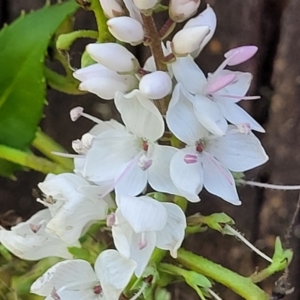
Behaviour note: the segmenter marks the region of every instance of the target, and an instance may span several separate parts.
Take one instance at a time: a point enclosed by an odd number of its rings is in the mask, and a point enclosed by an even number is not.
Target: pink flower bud
[[[133,0],[134,3],[138,9],[143,10],[148,10],[154,8],[158,2],[158,0]]]
[[[109,18],[125,15],[124,6],[123,8],[122,1],[118,0],[100,0],[100,3],[105,15]]]
[[[164,97],[170,93],[172,88],[172,82],[170,77],[166,72],[160,71],[155,71],[155,72],[145,75],[142,78],[139,85],[139,89],[143,95],[144,94],[147,98],[154,99],[160,99]]]
[[[144,40],[144,31],[142,25],[136,20],[132,18],[125,16],[121,17],[119,17],[113,18],[107,21],[108,28],[112,35],[117,39],[124,42],[129,43],[133,45],[136,45],[140,43]]]
[[[171,0],[169,6],[169,15],[172,20],[178,23],[184,21],[196,13],[201,1],[199,0]]]
[[[173,53],[177,56],[185,56],[189,54],[198,49],[201,43],[206,36],[209,32],[209,27],[207,26],[198,26],[194,27],[184,28],[175,34],[172,41],[172,49]]]
[[[119,44],[113,43],[109,43],[97,44],[96,43],[87,45],[86,50],[93,59],[101,64],[106,67],[114,71],[122,73],[128,73],[134,70],[138,66],[138,62],[132,53],[128,51],[125,47]]]

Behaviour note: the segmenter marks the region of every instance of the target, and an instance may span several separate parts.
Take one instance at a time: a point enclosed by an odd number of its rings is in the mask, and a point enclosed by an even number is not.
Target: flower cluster
[[[33,284],[32,291],[49,299],[111,299],[117,300],[133,274],[141,277],[155,248],[166,250],[175,258],[184,237],[186,218],[181,208],[174,203],[158,201],[146,193],[148,185],[156,192],[183,197],[192,202],[200,201],[199,194],[203,188],[233,205],[240,205],[240,201],[232,172],[243,172],[265,163],[268,158],[261,144],[251,130],[264,132],[263,128],[237,104],[241,100],[258,98],[246,96],[252,77],[250,73],[231,71],[226,66],[235,66],[251,58],[258,49],[254,46],[245,46],[229,50],[225,55],[225,59],[216,71],[206,76],[194,61],[213,35],[216,27],[216,19],[213,9],[208,7],[197,16],[190,19],[172,40],[162,44],[165,71],[158,67],[155,52],[141,68],[136,57],[123,46],[115,43],[89,44],[85,49],[95,63],[74,72],[74,77],[81,81],[80,89],[91,92],[106,100],[113,100],[121,116],[123,125],[115,120],[103,121],[85,113],[80,106],[71,110],[71,119],[75,121],[82,116],[93,120],[96,124],[91,130],[73,143],[75,168],[73,174],[48,175],[39,187],[43,195],[37,200],[47,207],[27,221],[7,231],[1,227],[0,241],[16,255],[26,259],[38,259],[52,255],[69,259],[55,265]],[[99,0],[108,19],[107,25],[111,33],[117,40],[134,45],[149,41],[143,20],[158,6],[157,0]],[[66,248],[78,244],[78,240],[87,230],[91,224],[104,219],[111,230],[116,250],[104,250],[97,259],[93,270],[85,260],[72,260]],[[169,16],[175,22],[183,22],[195,14],[201,1],[171,0],[169,6]],[[162,102],[168,103],[166,111],[158,108]],[[109,195],[114,190],[115,200]]]

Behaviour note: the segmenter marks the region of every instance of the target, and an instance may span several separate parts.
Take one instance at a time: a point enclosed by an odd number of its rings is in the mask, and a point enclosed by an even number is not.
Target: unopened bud
[[[106,18],[111,18],[119,16],[125,15],[124,6],[123,8],[122,1],[118,0],[100,0],[100,3],[105,15],[108,17]]]
[[[142,78],[139,85],[139,89],[143,95],[144,94],[147,98],[154,99],[161,99],[163,98],[171,92],[172,86],[172,82],[170,77],[166,72],[160,71],[155,71],[155,72],[145,75]]]
[[[201,13],[197,16],[191,19],[185,24],[184,28],[194,27],[199,26],[208,26],[209,28],[209,32],[202,41],[198,50],[193,54],[193,58],[194,57],[198,56],[200,52],[210,40],[212,37],[214,33],[216,28],[217,22],[216,16],[213,10],[210,6],[206,6],[208,7]]]
[[[124,17],[119,17],[113,18],[107,21],[108,28],[112,35],[117,39],[124,42],[129,43],[133,45],[136,45],[140,43],[144,40],[144,31],[142,26],[141,23],[134,19],[126,16],[122,16]]]
[[[189,18],[196,13],[201,1],[199,0],[171,0],[169,6],[169,15],[171,19],[175,22],[179,23],[184,21]]]
[[[200,45],[203,40],[209,32],[209,27],[207,26],[198,26],[196,27],[184,28],[178,32],[174,36],[171,44],[173,53],[176,56],[186,56],[199,48]]]
[[[114,71],[122,73],[129,73],[137,68],[138,64],[137,60],[132,53],[128,51],[125,47],[119,44],[113,43],[109,43],[97,44],[95,43],[87,45],[86,50],[94,60],[106,67]]]
[[[138,9],[142,10],[146,10],[153,9],[156,5],[158,2],[158,0],[133,0],[134,3]]]

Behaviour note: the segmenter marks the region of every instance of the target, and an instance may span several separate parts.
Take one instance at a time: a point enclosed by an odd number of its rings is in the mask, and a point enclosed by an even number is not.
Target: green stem
[[[52,153],[52,151],[64,153],[66,153],[66,150],[53,140],[50,137],[40,130],[36,131],[36,136],[32,143],[33,148],[34,147],[46,156],[46,157],[59,164],[70,171],[71,171],[75,168],[74,167],[72,159],[64,157],[59,156]]]
[[[106,23],[107,21],[107,19],[100,4],[99,0],[91,0],[91,4],[89,9],[93,11],[96,19],[98,31],[98,36],[97,41],[100,43],[104,42],[115,41],[114,37],[111,35],[109,31]]]
[[[174,203],[181,207],[181,208],[185,213],[187,206],[187,201],[184,197],[176,195],[174,198]]]
[[[59,74],[53,71],[47,67],[45,67],[44,70],[44,74],[46,78],[47,84],[52,88],[61,92],[62,92],[73,95],[81,95],[87,93],[82,91],[81,92],[78,88],[79,84],[79,81],[74,78],[69,78],[65,76]]]
[[[45,174],[51,173],[58,174],[63,173],[69,171],[67,170],[61,166],[46,159],[37,156],[29,152],[23,152],[23,151],[12,148],[2,145],[0,145],[0,158],[4,159],[11,162],[18,164],[24,167],[27,167]]]
[[[179,249],[177,261],[183,265],[218,282],[227,287],[245,299],[250,300],[269,300],[269,295],[266,293],[253,283],[251,279],[242,276],[228,269],[205,258],[196,255],[183,249]]]
[[[58,50],[63,51],[68,51],[73,43],[78,39],[81,38],[89,38],[97,40],[98,36],[98,32],[93,30],[77,30],[79,31],[74,31],[72,32],[59,35],[59,36],[56,42],[56,46]]]

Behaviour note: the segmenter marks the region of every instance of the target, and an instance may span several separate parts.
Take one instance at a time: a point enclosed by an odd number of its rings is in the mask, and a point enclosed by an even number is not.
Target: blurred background
[[[299,16],[300,0],[209,0],[208,2],[216,12],[218,24],[214,37],[197,59],[199,66],[206,72],[213,72],[223,59],[223,55],[228,49],[242,45],[253,44],[259,47],[258,53],[248,62],[238,66],[238,70],[251,72],[254,76],[250,94],[262,96],[260,100],[244,102],[242,105],[265,127],[266,133],[259,136],[270,158],[269,163],[246,174],[246,179],[279,184],[300,184],[300,20]],[[271,257],[276,236],[284,237],[296,207],[298,192],[283,192],[247,187],[240,187],[239,192],[243,204],[239,207],[234,207],[215,197],[203,192],[200,203],[189,205],[188,214],[199,212],[204,215],[216,212],[225,212],[235,220],[237,229],[261,250]],[[119,117],[111,102],[102,100],[91,94],[83,96],[70,96],[49,89],[47,98],[49,103],[45,108],[45,117],[41,124],[45,132],[71,152],[71,141],[80,137],[93,125],[90,121],[82,119],[73,124],[69,117],[69,110],[78,105],[83,106],[87,112],[106,120]],[[257,267],[262,268],[266,266],[265,262],[234,238],[209,231],[193,235],[186,240],[184,247],[247,276],[251,275]],[[0,178],[0,223],[7,227],[17,219],[26,220],[41,207],[32,195],[32,190],[45,176],[35,172],[18,172],[16,181]],[[17,18],[22,10],[28,11],[42,7],[45,0],[0,0],[0,26]],[[286,300],[300,299],[300,270],[299,266],[300,238],[300,217],[298,217],[292,233],[292,245],[295,255],[290,267],[290,280],[295,289],[293,295],[286,296]],[[93,16],[90,12],[80,10],[76,16],[76,28],[95,28]],[[192,290],[184,285],[172,287],[173,299],[198,299]],[[71,65],[78,68],[81,54],[87,41],[76,42],[71,52]],[[220,285],[216,286],[216,290],[224,300],[235,300],[240,298]],[[271,293],[275,281],[280,275],[275,275],[261,284],[262,288]],[[147,50],[143,46],[133,49],[140,60],[144,61],[148,54]],[[167,15],[159,14],[156,23],[162,25]],[[205,3],[201,3],[200,11],[205,8]]]

